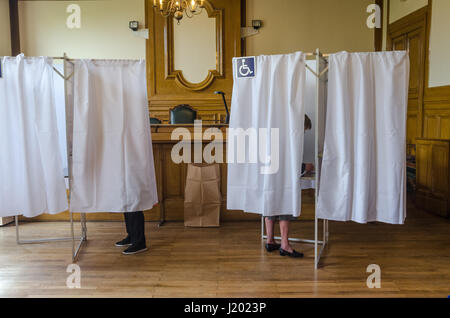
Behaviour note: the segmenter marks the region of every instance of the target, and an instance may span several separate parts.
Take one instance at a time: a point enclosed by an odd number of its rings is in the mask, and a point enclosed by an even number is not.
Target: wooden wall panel
[[[425,44],[425,28],[420,28],[412,32],[408,33],[408,47],[410,54],[410,60],[412,66],[410,72],[410,83],[409,90],[410,98],[416,100],[419,98],[420,90],[423,89],[424,52]]]
[[[414,155],[414,147],[416,143],[415,139],[423,136],[423,100],[425,83],[424,78],[425,73],[426,47],[427,6],[389,25],[388,30],[388,37],[387,46],[389,50],[408,50],[410,59],[410,79],[408,101],[407,144],[413,147],[408,147],[409,154]]]
[[[423,209],[443,216],[450,217],[450,140],[445,140],[418,139],[417,152],[417,183],[416,204]]]
[[[383,28],[376,28],[374,33],[374,45],[375,51],[382,51],[383,49]],[[381,24],[383,27],[384,23],[384,10],[386,10],[388,9],[384,7],[384,1],[382,0],[376,0],[375,2],[381,9],[382,14],[381,15]]]
[[[407,49],[407,45],[406,40],[407,40],[406,36],[402,35],[399,36],[392,39],[392,50],[405,50]]]
[[[448,145],[440,144],[434,145],[431,158],[432,158],[433,168],[431,173],[433,182],[433,191],[434,195],[440,198],[444,199],[448,199],[449,189],[449,170],[448,172],[449,164],[449,152]]]
[[[450,107],[447,109],[428,109],[427,106],[425,110],[424,121],[424,138],[431,139],[450,139]]]
[[[415,144],[415,140],[419,137],[417,129],[418,125],[418,123],[417,112],[408,112],[407,119],[407,145],[411,145]]]
[[[20,41],[19,22],[19,15],[18,0],[9,0],[9,6],[10,24],[11,46],[11,56],[15,56],[21,53]]]
[[[417,152],[416,156],[417,162],[417,177],[416,175],[417,183],[417,190],[426,193],[431,193],[431,186],[432,182],[431,175],[431,158],[432,144],[424,144],[417,147]]]
[[[442,140],[443,139],[450,140],[450,115],[448,116],[442,117],[441,120],[440,135]]]
[[[440,118],[438,115],[426,114],[425,117],[424,126],[424,130],[425,132],[424,137],[430,139],[439,139],[440,137]]]

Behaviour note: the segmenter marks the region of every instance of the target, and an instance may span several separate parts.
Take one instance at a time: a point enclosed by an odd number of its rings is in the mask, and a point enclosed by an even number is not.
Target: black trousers
[[[144,215],[142,211],[136,212],[130,212],[124,213],[126,228],[128,235],[130,237],[132,245],[146,246],[145,229],[145,222]]]

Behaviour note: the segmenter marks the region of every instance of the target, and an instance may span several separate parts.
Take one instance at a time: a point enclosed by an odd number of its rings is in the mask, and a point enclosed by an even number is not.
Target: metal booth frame
[[[87,241],[87,233],[86,214],[81,212],[80,216],[81,234],[77,238],[75,234],[73,212],[71,212],[69,207],[71,237],[46,238],[42,239],[26,240],[20,238],[19,223],[19,216],[15,216],[16,239],[17,245],[33,244],[48,243],[70,241],[72,242],[72,263],[76,262],[80,253],[83,243]],[[74,64],[65,53],[63,57],[52,57],[53,60],[64,60],[64,74],[63,74],[53,66],[53,70],[61,77],[64,79],[66,126],[67,149],[68,171],[69,197],[69,201],[70,203],[70,198],[72,182],[72,137],[73,133],[71,130],[73,119],[72,110],[74,108],[69,106],[67,90],[67,82],[74,76],[74,69],[69,76],[65,76],[68,72],[68,64],[74,65]]]
[[[318,48],[314,53],[305,53],[306,57],[310,60],[316,59],[316,70],[314,70],[306,64],[306,67],[312,74],[316,76],[316,86],[315,109],[316,114],[315,119],[315,178],[304,178],[315,181],[315,188],[314,186],[315,198],[314,239],[294,238],[289,238],[290,242],[310,244],[314,244],[314,268],[316,271],[319,267],[320,260],[326,247],[328,246],[329,240],[329,221],[324,219],[322,221],[322,238],[319,240],[319,226],[320,220],[317,215],[318,193],[320,182],[320,172],[322,156],[323,154],[319,152],[319,147],[320,143],[319,136],[319,115],[321,101],[324,97],[320,90],[321,86],[321,82],[327,82],[327,78],[323,78],[328,71],[328,54],[322,54]],[[261,222],[261,238],[263,242],[268,237],[265,233],[265,217],[262,215]],[[274,239],[279,240],[282,238],[277,235]]]

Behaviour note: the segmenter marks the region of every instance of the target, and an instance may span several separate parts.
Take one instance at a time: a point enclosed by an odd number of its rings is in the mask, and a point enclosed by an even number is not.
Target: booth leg
[[[165,210],[164,203],[165,202],[162,202],[160,208],[160,221],[158,225],[158,227],[162,227],[166,222]]]
[[[19,228],[20,226],[19,221],[19,217],[15,216],[16,237],[16,239],[17,245],[30,244],[47,243],[54,242],[71,241],[72,239],[71,237],[55,238],[36,239],[34,240],[22,240],[20,237]]]

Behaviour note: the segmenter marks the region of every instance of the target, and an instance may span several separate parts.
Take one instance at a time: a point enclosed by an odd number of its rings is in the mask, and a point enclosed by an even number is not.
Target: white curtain
[[[363,223],[376,221],[393,224],[403,224],[406,216],[406,124],[409,78],[409,59],[408,52],[348,53],[344,52],[330,55],[329,62],[328,102],[327,109],[325,143],[317,213],[319,218],[338,221],[352,221]]]
[[[54,79],[55,104],[57,121],[58,130],[59,138],[59,144],[61,152],[62,162],[65,176],[68,176],[67,146],[66,127],[66,115],[65,92],[65,81],[62,77],[55,74]],[[63,63],[59,64],[55,64],[53,65],[60,73],[64,74],[64,64]]]
[[[80,60],[75,62],[73,96],[73,153],[71,211],[76,212],[131,212],[151,209],[157,202],[157,194],[148,108],[145,61],[108,61]]]
[[[315,163],[315,138],[316,132],[315,128],[316,114],[316,100],[317,82],[317,78],[312,72],[308,71],[306,73],[305,95],[304,99],[305,105],[305,114],[309,117],[311,121],[313,126],[311,130],[305,131],[304,142],[304,146],[303,163]],[[305,62],[311,69],[315,70],[317,64],[315,60],[310,60]]]
[[[304,134],[304,119],[305,109],[304,104],[306,68],[304,54],[300,52],[287,55],[259,56],[255,58],[255,78],[237,78],[238,59],[234,59],[234,84],[232,100],[230,128],[234,129],[253,130],[257,136],[257,142],[250,143],[248,138],[245,147],[246,161],[238,161],[239,143],[232,140],[232,136],[228,135],[228,178],[227,209],[232,210],[241,210],[266,216],[287,215],[299,216],[301,211],[301,185],[300,181],[302,166]],[[263,173],[263,169],[269,167],[276,168],[276,159],[278,159],[278,169]],[[279,136],[272,140],[270,129],[278,130]],[[253,155],[259,155],[256,162],[249,159]],[[260,128],[269,129],[264,133],[260,133]]]
[[[34,217],[45,213],[56,214],[67,210],[68,206],[61,155],[58,139],[58,132],[54,96],[52,60],[44,57],[36,58],[28,58],[21,55],[14,57],[5,57],[1,60],[3,76],[0,80],[0,216],[10,216],[23,215],[27,217]]]

